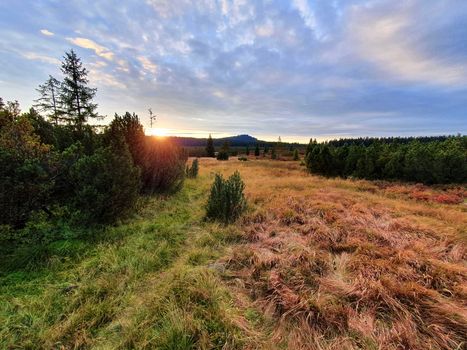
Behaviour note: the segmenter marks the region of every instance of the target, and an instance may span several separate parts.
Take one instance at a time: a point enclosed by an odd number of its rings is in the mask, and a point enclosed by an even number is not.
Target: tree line
[[[51,77],[38,89],[40,96],[35,107],[23,114],[17,101],[4,102],[0,97],[0,242],[16,242],[47,241],[58,239],[67,231],[62,227],[87,227],[94,225],[113,223],[131,213],[137,205],[140,195],[176,191],[184,181],[186,156],[182,149],[168,142],[160,142],[145,136],[143,127],[137,115],[129,113],[118,115],[104,128],[88,125],[89,118],[97,118],[95,96],[97,90],[88,86],[88,72],[75,52],[71,51],[65,54],[62,64],[63,81]]]
[[[319,143],[315,140],[311,140],[306,150],[305,161],[307,168],[313,173],[329,176],[352,177],[370,179],[399,180],[432,184],[467,183],[467,136],[455,136],[399,138],[377,138],[343,139]]]

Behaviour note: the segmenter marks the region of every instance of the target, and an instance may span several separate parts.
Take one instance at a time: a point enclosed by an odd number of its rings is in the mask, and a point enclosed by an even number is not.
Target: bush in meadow
[[[212,219],[220,221],[226,224],[234,221],[239,218],[246,208],[246,200],[244,194],[244,190],[245,186],[238,171],[237,171],[226,180],[220,174],[216,174],[214,182],[212,186],[206,209],[206,216],[208,219]]]

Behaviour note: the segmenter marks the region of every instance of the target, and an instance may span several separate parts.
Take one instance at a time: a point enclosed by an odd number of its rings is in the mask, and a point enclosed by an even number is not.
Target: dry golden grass
[[[201,175],[217,172],[229,174],[238,169],[245,182],[250,211],[238,224],[243,232],[243,241],[231,248],[227,256],[222,259],[228,267],[229,284],[236,293],[248,296],[272,323],[271,341],[264,340],[260,348],[321,349],[462,349],[467,346],[467,267],[466,262],[467,208],[464,202],[465,188],[444,190],[414,185],[398,185],[356,180],[328,179],[309,175],[295,162],[260,160],[222,162],[203,158],[200,162]]]

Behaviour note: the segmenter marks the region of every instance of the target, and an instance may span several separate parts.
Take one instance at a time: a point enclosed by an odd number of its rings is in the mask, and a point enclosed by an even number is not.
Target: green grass
[[[42,260],[32,263],[25,261],[16,268],[14,264],[3,264],[0,268],[0,349],[15,349],[62,348],[99,349],[129,349],[133,348],[180,349],[207,348],[211,349],[241,348],[250,341],[247,329],[250,324],[235,305],[217,270],[209,264],[220,257],[226,244],[238,240],[239,234],[234,227],[224,227],[203,221],[204,207],[211,177],[186,180],[183,190],[168,199],[150,198],[139,216],[121,225],[94,232],[96,239],[75,239],[55,242],[47,247],[46,254],[41,253]],[[11,256],[12,262],[19,256]],[[23,260],[28,257],[24,252]]]

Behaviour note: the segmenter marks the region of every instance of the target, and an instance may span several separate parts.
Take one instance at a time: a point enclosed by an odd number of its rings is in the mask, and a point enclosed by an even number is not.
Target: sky
[[[312,137],[321,140],[333,138],[365,136],[407,136],[467,133],[467,0],[297,0],[287,1],[265,0],[133,0],[129,1],[99,0],[0,0],[0,96],[5,100],[18,100],[23,110],[27,110],[38,96],[35,89],[51,75],[61,80],[60,63],[65,51],[75,50],[89,71],[90,86],[97,88],[98,111],[108,123],[115,113],[136,112],[149,133],[205,137],[210,133],[215,137],[247,133],[265,140],[306,141]],[[149,130],[149,107],[157,114],[156,130]]]

